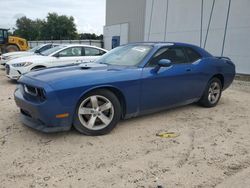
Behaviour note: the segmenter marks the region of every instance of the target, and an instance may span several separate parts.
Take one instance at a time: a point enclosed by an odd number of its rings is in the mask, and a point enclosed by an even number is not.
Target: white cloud
[[[11,28],[15,26],[15,22],[17,18],[22,17],[20,16],[25,15],[29,18],[34,19],[38,18],[42,19],[46,17],[49,12],[55,12],[59,14],[64,14],[69,16],[73,16],[75,18],[75,22],[77,26],[78,32],[94,32],[100,35],[103,31],[103,27],[105,23],[105,0],[76,0],[72,1],[68,0],[34,0],[1,0],[0,23],[0,27]]]
[[[16,19],[26,16],[26,15],[22,13],[17,13],[19,14],[16,14],[12,17],[15,19]]]

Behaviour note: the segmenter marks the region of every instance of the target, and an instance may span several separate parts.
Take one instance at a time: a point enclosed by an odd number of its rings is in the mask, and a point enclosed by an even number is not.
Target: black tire
[[[79,101],[75,111],[75,114],[73,126],[74,126],[76,130],[83,134],[93,136],[103,135],[108,133],[113,129],[114,129],[121,117],[121,105],[118,99],[115,94],[108,90],[103,89],[99,89],[91,92],[86,95]],[[112,104],[112,111],[113,113],[111,122],[107,125],[104,126],[107,126],[98,130],[93,130],[86,127],[80,118],[85,115],[80,115],[78,111],[82,104],[91,97],[96,97],[94,96],[101,97],[108,99]],[[100,121],[102,120],[97,118],[99,118],[98,114],[95,121],[96,123],[96,120]],[[90,118],[94,115],[92,114],[88,116],[92,116],[88,118]],[[97,100],[99,104],[101,102]],[[88,102],[91,103],[91,101]],[[99,108],[101,105],[98,107]]]
[[[9,52],[13,52],[20,51],[20,49],[15,45],[9,45],[6,47],[6,51]]]
[[[210,79],[204,92],[202,97],[201,98],[198,102],[201,106],[211,108],[209,107],[213,107],[217,105],[220,99],[222,92],[222,85],[220,79],[216,78],[218,77],[212,77],[214,78]],[[214,97],[217,99],[212,102],[211,97],[211,96],[209,97],[210,92],[211,94],[210,90],[214,83],[215,84],[218,86],[218,90],[219,90],[218,96]]]

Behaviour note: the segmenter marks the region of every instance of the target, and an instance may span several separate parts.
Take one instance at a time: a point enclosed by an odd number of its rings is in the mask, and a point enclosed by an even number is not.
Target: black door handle
[[[191,71],[191,68],[187,68],[186,71],[189,72]]]

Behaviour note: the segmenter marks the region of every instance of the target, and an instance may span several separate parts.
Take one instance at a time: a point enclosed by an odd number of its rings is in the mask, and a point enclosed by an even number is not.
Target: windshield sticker
[[[144,52],[148,49],[141,47],[133,47],[132,49],[143,53]]]

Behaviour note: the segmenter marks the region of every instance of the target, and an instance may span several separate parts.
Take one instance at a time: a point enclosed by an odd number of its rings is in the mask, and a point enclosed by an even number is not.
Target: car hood
[[[29,56],[21,57],[13,59],[7,62],[9,63],[6,63],[10,65],[12,64],[24,62],[30,62],[34,63],[42,61],[46,61],[54,57],[43,56],[41,55],[31,55]]]
[[[27,56],[34,55],[34,53],[32,52],[11,52],[9,53],[3,54],[2,57],[8,60],[9,59],[13,59],[19,57]]]
[[[16,52],[11,52],[3,54],[3,56],[10,56],[24,54],[29,53],[33,53],[31,52],[23,51],[20,51]]]
[[[135,71],[139,72],[137,67],[116,66],[96,63],[84,63],[86,64],[60,67],[53,67],[41,70],[32,71],[22,76],[19,81],[22,82],[26,80],[26,78],[39,81],[39,82],[43,82],[48,84],[54,88],[66,88],[90,85],[95,85],[120,81],[125,80],[136,79],[134,78],[140,75],[132,73]]]

